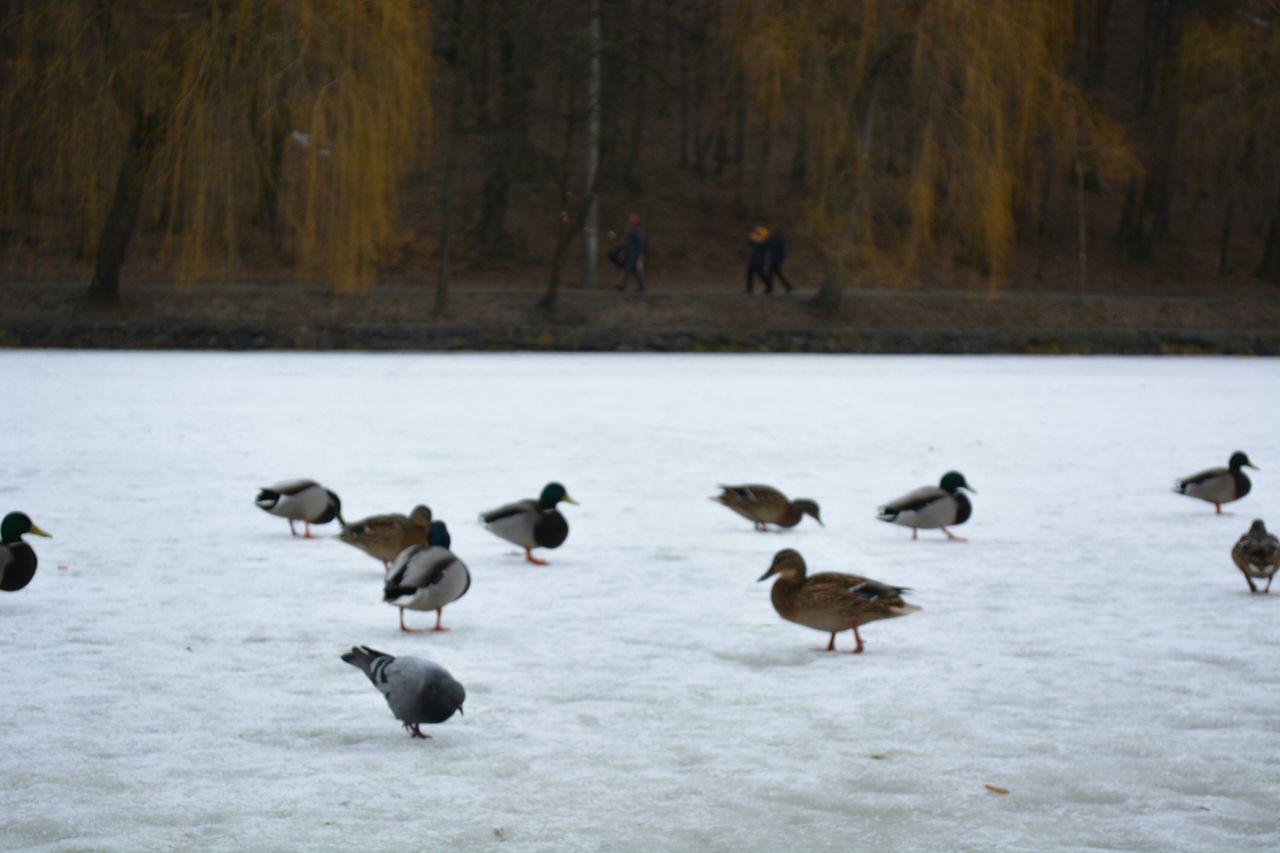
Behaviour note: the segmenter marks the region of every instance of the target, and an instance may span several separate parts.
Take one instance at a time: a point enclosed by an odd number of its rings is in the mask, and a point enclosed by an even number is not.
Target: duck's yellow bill
[[[566,493],[562,500],[568,503],[576,505],[581,505]]]
[[[45,531],[34,524],[32,524],[29,532],[32,534],[48,538],[52,538],[51,534]]]

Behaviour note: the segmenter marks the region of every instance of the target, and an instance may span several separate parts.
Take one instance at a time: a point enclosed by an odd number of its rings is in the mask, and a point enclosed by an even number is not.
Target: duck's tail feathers
[[[384,601],[388,603],[393,603],[398,599],[404,597],[411,597],[419,591],[415,588],[406,586],[387,586],[384,591]]]
[[[264,488],[260,490],[259,494],[255,500],[255,504],[259,507],[265,510],[269,510],[275,507],[281,496],[279,492]]]
[[[888,510],[884,507],[879,507],[877,510],[877,519],[882,521],[889,522],[894,522],[899,514],[897,510]]]
[[[913,613],[920,612],[922,607],[904,602],[902,605],[895,606],[891,611],[896,615],[907,615]]]

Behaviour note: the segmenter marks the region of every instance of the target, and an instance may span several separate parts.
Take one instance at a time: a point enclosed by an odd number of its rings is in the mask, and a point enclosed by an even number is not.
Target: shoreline
[[[539,290],[458,288],[451,293],[449,310],[442,316],[431,315],[434,288],[395,284],[353,294],[333,295],[314,287],[273,284],[197,285],[131,284],[123,287],[121,305],[103,308],[89,303],[80,284],[4,283],[4,311],[0,318],[0,347],[78,349],[270,350],[672,352],[792,352],[908,354],[1197,354],[1280,355],[1280,297],[1210,297],[1002,292],[995,298],[967,291],[849,291],[836,309],[816,309],[805,294],[774,296],[692,291],[642,294],[565,289],[556,310],[538,309]]]

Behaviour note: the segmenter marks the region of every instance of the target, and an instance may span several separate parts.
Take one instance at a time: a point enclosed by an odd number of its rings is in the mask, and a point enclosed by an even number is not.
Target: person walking
[[[640,217],[638,213],[632,212],[628,219],[628,229],[625,242],[625,255],[623,259],[623,278],[616,286],[616,290],[625,291],[628,279],[633,276],[637,279],[637,292],[644,292],[646,288],[643,275],[644,266],[643,262],[646,246],[645,236],[640,226]]]
[[[783,272],[782,268],[786,258],[786,242],[782,231],[779,227],[766,241],[766,249],[768,268],[765,277],[766,283],[770,285],[775,277],[779,278],[786,289],[786,293],[790,293],[795,289]]]
[[[767,254],[768,231],[764,226],[757,226],[751,233],[747,242],[747,252],[746,293],[750,295],[753,291],[754,278],[758,276],[762,283],[766,294],[772,293],[772,283],[770,279],[765,273],[765,265]]]

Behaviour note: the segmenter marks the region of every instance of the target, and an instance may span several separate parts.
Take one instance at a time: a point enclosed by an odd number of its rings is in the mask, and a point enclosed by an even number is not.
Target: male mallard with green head
[[[1253,521],[1250,529],[1235,544],[1231,553],[1233,561],[1245,577],[1251,592],[1258,592],[1253,579],[1266,580],[1266,588],[1262,591],[1269,594],[1269,588],[1276,573],[1280,568],[1280,539],[1268,532],[1262,519],[1258,519]]]
[[[0,523],[0,574],[0,590],[11,592],[20,590],[29,584],[36,571],[38,562],[34,549],[21,538],[28,533],[44,537],[52,536],[40,528],[23,512],[9,512]]]
[[[417,505],[408,516],[396,513],[371,516],[344,526],[338,535],[339,539],[360,549],[383,562],[385,568],[404,550],[410,546],[427,544],[433,516],[431,510],[426,505]]]
[[[444,522],[435,520],[429,527],[428,546],[412,545],[398,555],[387,571],[384,587],[384,601],[400,609],[400,628],[407,633],[416,633],[428,630],[439,632],[449,630],[442,626],[442,608],[462,597],[469,589],[471,578],[467,567],[450,550],[451,538]],[[404,624],[404,612],[405,608],[422,611],[437,610],[437,620],[433,629],[411,629]]]
[[[787,499],[785,495],[771,486],[755,484],[731,486],[721,485],[722,494],[710,498],[753,522],[757,531],[766,531],[769,523],[785,528],[795,527],[805,514],[811,516],[821,525],[825,526],[821,519],[818,504],[811,499],[799,498],[793,501]]]
[[[1175,481],[1174,492],[1213,503],[1217,514],[1222,514],[1221,504],[1237,500],[1248,494],[1251,489],[1251,482],[1241,469],[1245,467],[1260,470],[1249,459],[1244,452],[1238,451],[1231,455],[1228,466],[1208,469],[1182,479]]]
[[[528,499],[508,504],[482,514],[480,519],[487,529],[499,537],[524,548],[527,562],[543,566],[547,562],[534,557],[531,552],[532,547],[557,548],[566,540],[568,533],[568,522],[555,508],[560,501],[572,504],[578,504],[567,493],[564,486],[557,482],[546,484],[538,500]]]
[[[856,643],[853,653],[860,653],[865,649],[858,629],[869,622],[902,616],[919,611],[921,607],[904,602],[902,594],[911,590],[892,586],[858,576],[838,573],[820,573],[806,577],[807,566],[801,555],[793,549],[784,549],[776,554],[770,567],[757,581],[762,581],[774,575],[779,575],[771,590],[771,599],[776,611],[785,619],[817,630],[831,632],[827,651],[835,651],[835,634],[852,628]]]
[[[937,487],[927,486],[916,489],[880,507],[877,516],[879,520],[912,528],[912,539],[918,539],[918,529],[941,529],[949,540],[961,542],[968,541],[951,533],[946,527],[961,524],[968,520],[972,512],[972,504],[960,490],[964,489],[976,494],[976,490],[968,484],[961,472],[951,471],[945,474]]]
[[[297,536],[293,521],[304,520],[306,538],[313,538],[310,529],[311,524],[324,524],[336,519],[343,523],[340,500],[336,494],[313,481],[305,479],[296,479],[281,482],[261,490],[255,502],[263,511],[288,519],[292,536]]]

